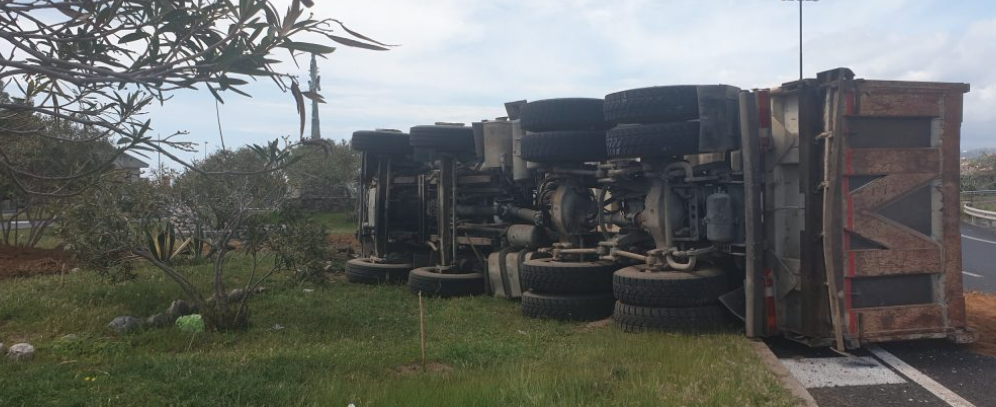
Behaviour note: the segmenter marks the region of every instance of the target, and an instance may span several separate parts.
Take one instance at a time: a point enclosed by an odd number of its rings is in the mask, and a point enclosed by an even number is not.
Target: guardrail
[[[996,229],[996,212],[984,210],[972,207],[967,203],[963,205],[963,210],[962,212],[967,221],[975,225]]]

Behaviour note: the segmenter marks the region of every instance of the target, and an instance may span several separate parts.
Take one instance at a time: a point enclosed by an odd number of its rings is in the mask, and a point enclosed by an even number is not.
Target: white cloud
[[[798,78],[797,4],[773,0],[740,1],[578,0],[365,0],[349,2],[317,2],[316,17],[336,17],[355,30],[399,47],[383,53],[342,47],[320,64],[327,105],[322,106],[323,135],[341,140],[354,130],[379,127],[401,128],[438,121],[468,122],[505,114],[502,103],[513,100],[576,96],[600,97],[607,93],[634,87],[681,83],[726,83],[746,88],[774,86]],[[805,71],[811,77],[821,70],[850,66],[861,78],[966,82],[974,89],[966,96],[965,147],[996,145],[984,123],[996,123],[996,40],[996,3],[893,0],[833,0],[805,4]],[[253,88],[254,99],[243,99],[233,95],[221,111],[229,142],[257,142],[297,132],[297,119],[290,96],[273,91],[265,83]],[[169,106],[156,113],[158,128],[182,125],[196,132],[195,137],[217,138],[213,101],[208,93],[179,97],[182,107]],[[304,76],[305,62],[301,68],[285,67]]]

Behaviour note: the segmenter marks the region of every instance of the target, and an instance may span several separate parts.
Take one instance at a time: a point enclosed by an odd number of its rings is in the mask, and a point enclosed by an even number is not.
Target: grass
[[[352,234],[356,229],[356,221],[350,218],[350,213],[338,212],[315,212],[309,214],[309,217],[316,222],[325,226],[331,234]]]
[[[324,287],[297,286],[281,275],[264,285],[269,289],[251,302],[251,328],[246,332],[186,334],[173,327],[117,336],[105,326],[112,318],[123,315],[143,317],[160,312],[181,295],[173,283],[151,267],[140,267],[135,280],[114,284],[90,272],[0,281],[0,343],[30,342],[39,350],[33,362],[0,364],[0,406],[348,406],[586,406],[794,406],[794,400],[765,369],[742,334],[625,334],[615,327],[533,320],[522,317],[515,302],[486,297],[426,300],[428,360],[450,368],[422,373],[411,368],[419,361],[418,299],[403,287],[349,285],[337,278]],[[228,282],[234,284],[247,278],[249,259],[239,256],[230,257]],[[181,267],[200,286],[207,288],[211,277],[209,264]],[[318,215],[330,227],[346,228],[345,215]],[[67,333],[79,336],[76,341],[62,339]]]
[[[143,268],[136,280],[113,285],[88,272],[0,282],[0,342],[29,341],[39,349],[36,359],[27,363],[5,363],[0,373],[0,406],[344,406],[354,402],[357,406],[705,406],[792,405],[790,397],[762,366],[744,338],[736,333],[705,335],[626,334],[611,326],[592,328],[583,324],[530,320],[519,315],[516,303],[492,298],[427,299],[428,359],[451,366],[450,371],[430,373],[396,371],[419,360],[417,298],[398,286],[371,287],[334,282],[309,293],[287,281],[273,280],[252,305],[252,329],[239,333],[205,333],[192,338],[174,328],[149,330],[129,335],[115,335],[104,326],[118,315],[146,316],[162,310],[180,294],[173,285],[151,269]],[[186,271],[204,286],[209,280],[209,266],[191,266]],[[247,259],[233,258],[232,269],[245,270]],[[69,333],[81,337],[76,342],[60,339]],[[232,281],[245,277],[243,273],[232,273]]]

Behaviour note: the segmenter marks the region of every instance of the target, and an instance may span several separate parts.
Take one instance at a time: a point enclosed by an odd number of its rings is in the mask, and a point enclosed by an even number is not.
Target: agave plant
[[[147,250],[160,262],[170,264],[181,253],[188,248],[193,239],[189,238],[184,239],[178,246],[177,242],[183,237],[179,237],[173,222],[156,222],[148,224],[144,232]]]

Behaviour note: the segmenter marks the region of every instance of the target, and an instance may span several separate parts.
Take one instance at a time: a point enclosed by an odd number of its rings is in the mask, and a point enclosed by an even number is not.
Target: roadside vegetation
[[[252,322],[247,331],[188,334],[174,328],[144,330],[121,336],[105,327],[117,315],[154,313],[182,295],[178,287],[151,266],[141,266],[132,281],[111,284],[94,273],[83,272],[3,281],[0,285],[0,342],[31,341],[39,350],[31,363],[6,363],[0,371],[0,406],[327,406],[516,406],[788,406],[793,401],[761,364],[740,332],[706,335],[625,334],[612,325],[526,320],[513,302],[486,297],[426,300],[429,371],[420,369],[418,300],[403,287],[351,285],[330,274],[326,284],[299,283],[289,275],[279,275],[252,301]],[[239,255],[230,257],[232,271],[224,277],[236,286],[248,277],[250,258]],[[202,288],[211,286],[212,266],[201,264],[182,267],[184,274]]]

